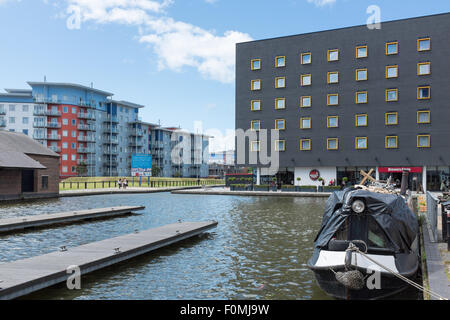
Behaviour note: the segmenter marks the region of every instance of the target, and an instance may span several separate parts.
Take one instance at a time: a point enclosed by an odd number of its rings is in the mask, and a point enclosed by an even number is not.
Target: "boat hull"
[[[337,299],[350,300],[365,300],[384,299],[397,294],[408,288],[410,285],[393,275],[386,273],[380,273],[380,289],[369,289],[367,284],[360,290],[355,290],[349,289],[337,281],[334,273],[330,270],[311,268],[320,287],[323,290],[329,295]],[[358,268],[365,277],[365,282],[371,275],[365,274],[365,270]],[[416,280],[417,272],[407,277],[411,280]],[[335,272],[345,272],[344,267],[334,269]]]

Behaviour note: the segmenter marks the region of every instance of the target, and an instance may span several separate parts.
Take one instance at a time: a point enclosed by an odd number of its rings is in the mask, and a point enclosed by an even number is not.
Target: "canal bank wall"
[[[274,191],[231,191],[227,188],[217,187],[213,189],[205,188],[199,188],[192,190],[182,189],[184,190],[172,190],[171,193],[174,194],[180,194],[203,195],[218,195],[241,196],[264,196],[287,197],[298,197],[321,198],[327,198],[333,193],[327,192],[300,192]]]

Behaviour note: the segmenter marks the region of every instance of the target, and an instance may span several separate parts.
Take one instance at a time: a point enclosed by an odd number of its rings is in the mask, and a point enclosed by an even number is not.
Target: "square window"
[[[259,80],[252,80],[251,83],[251,90],[261,90],[261,80],[257,79]]]
[[[358,127],[366,127],[368,124],[368,118],[367,114],[357,114],[355,117],[355,126]]]
[[[396,136],[386,136],[385,139],[385,148],[390,149],[398,148],[398,137]]]
[[[68,119],[63,118],[62,121],[63,125],[68,125]]]
[[[67,166],[63,166],[62,168],[62,172],[65,173],[69,172],[68,171],[68,167]]]
[[[275,143],[275,151],[285,151],[285,140],[276,140]]]
[[[285,88],[285,77],[279,77],[275,78],[275,87],[278,88]]]
[[[63,142],[62,144],[62,148],[65,149],[69,148],[68,147],[68,143],[67,142]]]
[[[72,107],[72,114],[77,114],[77,110],[76,107]]]
[[[254,152],[259,152],[260,150],[260,142],[258,141],[251,141],[251,151]]]
[[[393,55],[398,54],[398,42],[390,42],[386,43],[386,55]]]
[[[251,130],[259,131],[260,129],[260,120],[255,120],[251,121]]]
[[[368,79],[368,69],[357,69],[356,72],[356,81],[364,81]]]
[[[303,129],[310,129],[311,127],[311,118],[309,117],[304,117],[300,118],[300,128]]]
[[[328,84],[332,84],[340,82],[339,81],[339,72],[328,72],[327,76]]]
[[[275,129],[278,130],[284,130],[285,128],[285,120],[283,119],[276,119],[275,122]]]
[[[254,59],[252,60],[251,61],[251,70],[260,70],[261,68],[261,60],[259,59]]]
[[[430,99],[431,98],[430,87],[431,86],[426,86],[422,87],[418,87],[417,90],[417,99],[422,100],[426,99]]]
[[[312,103],[311,96],[302,96],[300,100],[300,107],[304,108],[311,107]]]
[[[359,46],[357,47],[356,48],[356,58],[364,58],[368,57],[368,47],[366,46]]]
[[[422,51],[427,51],[431,50],[431,42],[430,38],[422,38],[417,40],[417,49],[420,53]]]
[[[327,128],[336,128],[338,127],[338,123],[339,117],[337,116],[328,116],[327,119]]]
[[[301,139],[300,142],[300,150],[303,151],[307,151],[311,150],[311,140],[309,139]]]
[[[328,94],[327,97],[327,105],[330,106],[338,105],[339,103],[339,95],[337,94]]]
[[[387,102],[398,101],[398,89],[387,89],[386,92],[386,100]]]
[[[338,138],[328,138],[327,141],[327,150],[338,150]]]
[[[64,137],[68,137],[68,131],[67,130],[63,130],[62,132],[62,136]]]
[[[387,79],[392,78],[397,78],[398,76],[398,66],[396,65],[392,66],[387,66],[386,69],[386,77]]]
[[[332,50],[328,50],[328,60],[329,62],[338,61],[339,59],[339,51],[338,49],[334,49]]]
[[[426,110],[427,111],[418,111],[417,114],[417,123],[420,124],[427,124],[431,123],[431,120],[430,111]]]
[[[368,101],[368,94],[365,90],[365,92],[357,92],[356,95],[356,103],[359,104],[366,104]]]
[[[66,154],[62,154],[62,159],[63,161],[67,161],[68,159],[68,155]]]
[[[398,125],[398,113],[396,112],[390,112],[385,114],[385,124],[388,125]]]
[[[68,108],[69,107],[65,106],[63,108],[63,113],[68,113]]]
[[[312,84],[312,78],[311,74],[304,74],[306,75],[301,75],[301,86],[308,86]]]
[[[312,57],[311,53],[302,53],[301,56],[301,63],[302,65],[307,64],[311,64],[312,58]]]
[[[355,140],[355,149],[367,149],[367,137],[356,137]]]
[[[251,110],[253,111],[257,111],[261,110],[261,101],[259,100],[255,100],[251,101]]]
[[[276,99],[275,100],[275,109],[285,109],[285,98],[278,98]]]
[[[417,75],[421,76],[423,75],[427,75],[431,74],[431,63],[429,62],[426,62],[422,63],[418,63],[417,68]]]
[[[285,63],[286,61],[285,56],[279,56],[275,58],[275,66],[278,67],[285,67],[286,63]]]
[[[417,147],[420,148],[429,148],[430,146],[430,135],[418,135],[417,138]]]

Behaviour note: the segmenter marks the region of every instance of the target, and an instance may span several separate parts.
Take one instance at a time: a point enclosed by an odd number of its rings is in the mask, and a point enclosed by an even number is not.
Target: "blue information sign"
[[[133,154],[132,157],[132,165],[131,172],[132,176],[152,176],[152,155],[142,154]]]

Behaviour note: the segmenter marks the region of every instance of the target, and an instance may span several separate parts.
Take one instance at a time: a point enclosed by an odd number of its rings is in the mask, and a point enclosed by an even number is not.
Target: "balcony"
[[[105,126],[103,129],[106,135],[107,134],[117,134],[119,133],[119,129],[117,127],[113,127]]]
[[[103,140],[103,144],[118,144],[119,142],[118,138],[114,136],[109,136],[111,137],[105,138]]]
[[[5,119],[0,119],[0,127],[6,127],[7,123]]]
[[[42,134],[34,133],[33,135],[33,139],[38,140],[47,140],[47,134]]]
[[[96,161],[93,157],[92,159],[79,159],[77,160],[77,164],[79,165],[83,164],[89,166],[94,166],[96,165]]]
[[[81,101],[77,104],[80,106],[92,108],[96,108],[97,104],[93,101],[89,102],[90,101]]]
[[[61,135],[57,135],[51,134],[52,135],[48,135],[47,140],[52,140],[57,141],[61,140]]]
[[[48,128],[61,128],[61,123],[57,122],[48,122],[47,125]]]
[[[33,125],[34,128],[47,128],[48,126],[47,122],[41,121],[37,122],[34,122]]]
[[[129,132],[130,137],[131,136],[135,136],[140,137],[144,136],[144,130],[140,129],[133,129],[129,130]]]
[[[95,149],[93,148],[85,148],[81,147],[77,149],[77,152],[80,153],[95,153]]]
[[[118,148],[111,148],[113,149],[108,148],[104,148],[103,151],[103,153],[107,155],[112,154],[117,154],[118,152]]]
[[[0,108],[0,115],[6,115],[6,109],[4,108]]]
[[[95,142],[95,137],[93,136],[78,136],[77,141],[80,142]]]
[[[48,148],[54,152],[59,153],[61,152],[61,148],[56,146],[49,146]]]
[[[118,123],[119,121],[117,116],[114,116],[108,115],[104,121],[102,122],[109,123]]]
[[[118,165],[118,161],[116,160],[108,161],[110,160],[105,160],[105,162],[103,164],[104,166],[109,167],[117,167]]]
[[[132,147],[143,147],[143,141],[141,140],[135,141],[137,140],[132,139],[134,140],[129,140],[128,143],[129,146]]]
[[[91,125],[81,124],[78,125],[78,130],[85,131],[96,131],[95,126]]]
[[[91,113],[78,113],[78,118],[81,119],[91,120],[95,120],[95,115]]]

